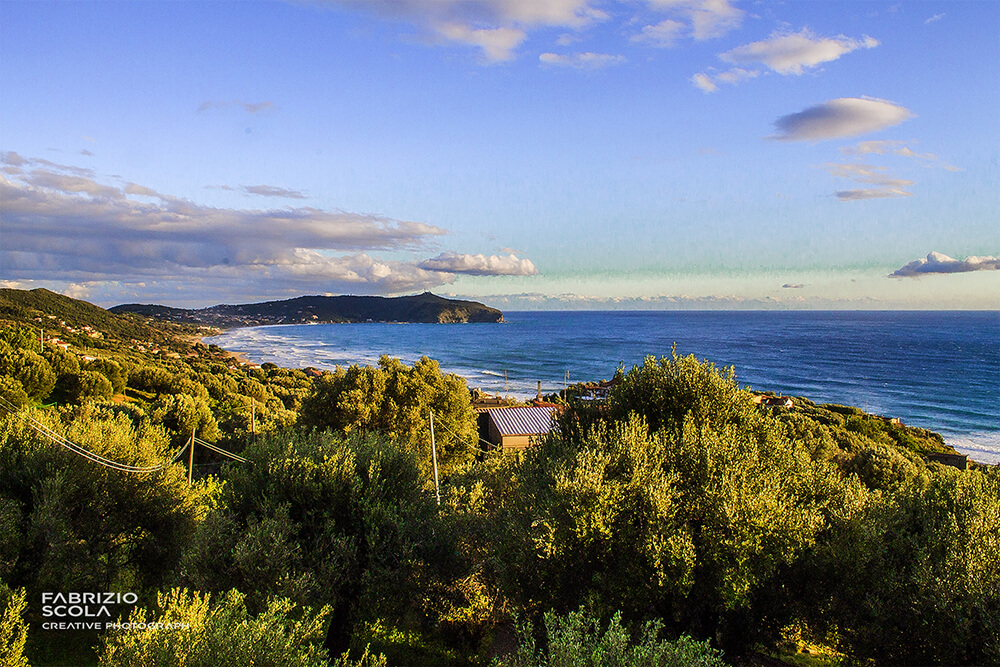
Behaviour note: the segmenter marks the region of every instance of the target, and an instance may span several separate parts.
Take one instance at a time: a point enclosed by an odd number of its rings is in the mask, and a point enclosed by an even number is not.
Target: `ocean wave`
[[[973,460],[977,462],[992,465],[1000,464],[1000,431],[979,431],[955,436],[945,435],[945,442],[961,453],[966,454]]]

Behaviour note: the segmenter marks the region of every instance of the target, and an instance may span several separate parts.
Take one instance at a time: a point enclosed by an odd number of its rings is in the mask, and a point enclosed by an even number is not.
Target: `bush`
[[[436,507],[426,492],[413,455],[390,443],[371,438],[342,439],[328,433],[303,434],[287,431],[266,435],[242,452],[249,461],[226,468],[227,481],[220,508],[200,526],[183,560],[183,583],[202,590],[225,590],[233,587],[245,592],[250,609],[259,609],[263,600],[276,595],[304,604],[333,606],[327,647],[336,652],[346,650],[358,620],[401,616],[420,596],[414,593],[429,559],[420,551],[429,549]]]
[[[27,605],[26,598],[26,591],[22,588],[16,591],[12,591],[0,581],[0,667],[28,667],[28,661],[24,654],[28,626],[21,617]]]
[[[614,615],[602,634],[600,621],[581,609],[563,616],[548,611],[544,616],[545,648],[540,650],[536,645],[531,624],[526,622],[519,627],[519,646],[512,655],[495,661],[495,667],[726,667],[720,652],[710,647],[707,641],[700,642],[683,635],[677,641],[658,640],[663,625],[657,621],[647,622],[638,641],[633,642],[627,629],[622,626],[620,612]]]
[[[620,382],[612,391],[608,404],[608,413],[614,420],[625,421],[630,413],[637,413],[645,420],[651,431],[669,429],[679,433],[686,419],[692,419],[697,427],[709,425],[718,427],[728,423],[743,424],[757,415],[751,394],[739,388],[732,368],[718,369],[710,362],[701,362],[693,355],[682,357],[673,351],[671,357],[664,357],[658,360],[652,356],[646,357],[642,366],[636,366],[619,378]]]
[[[28,350],[7,348],[7,350],[0,353],[0,375],[11,377],[19,382],[29,398],[39,400],[46,398],[55,386],[57,377],[47,360],[37,353]]]
[[[477,439],[476,418],[471,406],[471,398],[463,379],[453,374],[442,374],[437,362],[424,356],[411,367],[404,366],[399,360],[383,355],[377,367],[354,366],[325,374],[316,380],[313,391],[302,403],[299,423],[307,427],[333,430],[344,435],[356,433],[380,433],[401,444],[417,455],[421,470],[426,474],[430,472],[432,455],[430,445],[429,410],[435,412],[437,459],[442,476],[461,467],[473,458]]]
[[[249,616],[242,594],[234,590],[224,594],[216,604],[211,604],[210,596],[175,588],[167,594],[158,594],[155,613],[140,607],[133,611],[126,622],[132,627],[110,630],[103,640],[100,652],[100,664],[116,667],[215,667],[219,665],[238,667],[260,665],[298,667],[328,667],[328,657],[321,644],[330,610],[327,606],[315,613],[310,608],[298,609],[286,599],[270,599],[261,614]],[[171,626],[142,629],[142,624],[162,624]]]
[[[82,371],[77,378],[75,385],[75,399],[79,402],[87,399],[104,398],[110,398],[114,392],[113,384],[103,375],[95,371]]]

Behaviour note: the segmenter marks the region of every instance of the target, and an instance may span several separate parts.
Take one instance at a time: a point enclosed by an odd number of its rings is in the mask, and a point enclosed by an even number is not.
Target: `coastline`
[[[214,343],[206,343],[204,339],[220,335],[218,334],[213,334],[210,336],[194,335],[186,336],[178,336],[178,338],[192,345],[200,344],[205,346],[214,345],[220,352],[220,356],[227,360],[233,360],[242,365],[255,365],[241,352],[224,348]]]
[[[929,429],[942,435],[949,446],[982,464],[1000,464],[1000,429],[996,429],[996,407],[985,393],[966,388],[995,386],[998,371],[990,345],[991,330],[976,313],[965,314],[958,328],[951,313],[849,314],[807,313],[771,318],[768,314],[731,316],[726,314],[517,312],[500,328],[474,326],[455,328],[416,324],[405,327],[378,323],[304,326],[298,325],[246,327],[207,337],[215,344],[230,346],[260,363],[268,362],[289,368],[330,368],[355,364],[374,365],[383,353],[410,364],[425,355],[439,362],[443,370],[464,377],[469,386],[491,393],[534,396],[540,380],[543,394],[562,390],[564,383],[610,379],[616,362],[637,363],[652,350],[667,354],[674,342],[680,354],[692,353],[725,366],[736,361],[739,383],[821,403],[854,405],[868,413],[901,418],[906,425]],[[896,341],[888,357],[871,341]],[[961,373],[968,381],[961,386],[947,379]]]

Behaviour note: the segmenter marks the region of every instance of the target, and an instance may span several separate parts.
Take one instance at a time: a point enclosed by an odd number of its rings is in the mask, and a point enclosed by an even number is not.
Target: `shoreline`
[[[354,364],[375,365],[381,350],[409,365],[423,354],[439,362],[443,370],[463,377],[469,387],[496,394],[530,398],[536,394],[536,381],[541,378],[543,394],[562,390],[564,369],[569,369],[570,382],[605,378],[613,371],[569,347],[564,360],[552,360],[552,351],[524,356],[518,350],[538,345],[547,335],[560,344],[577,343],[582,334],[567,333],[562,318],[550,322],[535,314],[525,315],[514,329],[451,328],[438,330],[388,328],[388,324],[360,327],[301,329],[302,325],[277,325],[278,330],[247,332],[233,336],[208,336],[221,343],[243,348],[243,354],[226,350],[246,364],[248,354],[259,363],[269,362],[285,368],[330,368]],[[967,419],[952,415],[948,408],[965,395],[951,386],[906,376],[894,370],[903,366],[867,368],[864,353],[857,357],[866,382],[850,381],[823,392],[824,383],[835,382],[839,366],[851,366],[841,361],[829,361],[822,353],[808,357],[818,377],[773,372],[767,364],[780,357],[783,365],[801,358],[803,352],[787,336],[773,340],[757,335],[765,349],[758,367],[751,367],[757,378],[739,373],[740,385],[749,382],[756,388],[780,386],[782,394],[803,396],[818,403],[844,404],[857,407],[868,413],[902,417],[904,423],[941,434],[948,447],[983,465],[1000,465],[1000,432],[989,417],[995,410],[977,399],[961,408],[970,413]],[[669,342],[676,340],[691,349],[691,331],[676,328],[647,343],[669,349]],[[707,343],[699,338],[699,357],[731,357],[734,351],[714,345],[711,336]],[[616,359],[628,358],[633,352],[617,333],[606,356]],[[608,333],[599,328],[586,339],[590,346],[603,342]],[[952,329],[950,320],[936,325],[947,333]],[[882,386],[904,388],[882,395]],[[503,370],[509,370],[509,386],[505,381]],[[694,333],[701,334],[704,327],[693,327]],[[880,319],[867,330],[880,328]],[[463,354],[457,356],[452,348],[457,346]],[[923,404],[930,397],[934,399],[929,407]],[[919,400],[920,410],[909,404]],[[985,382],[991,374],[981,372]]]
[[[960,454],[966,455],[970,461],[980,465],[991,466],[1000,465],[1000,448],[992,449],[988,446],[991,439],[995,439],[1000,443],[1000,429],[992,436],[985,432],[971,432],[967,434],[957,435],[935,432],[940,433],[945,440],[945,444]],[[230,350],[213,343],[221,351],[224,358],[236,360],[239,364],[252,366],[258,365],[249,360],[243,353]],[[484,390],[489,393],[504,394],[522,400],[534,398],[535,394],[531,392],[524,393],[516,391],[500,392],[497,387]],[[193,342],[197,342],[207,345],[203,339],[211,336],[191,336],[184,339]],[[464,379],[471,390],[471,384],[474,378],[457,374]],[[279,367],[286,368],[292,367],[278,363]],[[961,444],[955,444],[954,439],[958,439]],[[982,460],[976,456],[984,457],[989,460]]]
[[[214,343],[206,343],[204,338],[213,337],[219,334],[214,334],[211,336],[193,335],[187,336],[178,336],[178,338],[192,345],[200,344],[206,347],[213,345],[221,352],[220,356],[228,360],[233,360],[242,365],[255,365],[242,353],[224,348]]]

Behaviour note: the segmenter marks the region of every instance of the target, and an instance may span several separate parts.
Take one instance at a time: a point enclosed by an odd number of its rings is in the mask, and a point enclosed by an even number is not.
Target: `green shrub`
[[[683,635],[677,641],[658,640],[663,625],[657,621],[647,622],[637,642],[633,641],[627,629],[622,626],[620,613],[615,614],[603,633],[600,621],[582,609],[562,616],[548,611],[544,616],[545,648],[541,649],[536,645],[531,624],[526,622],[519,627],[519,646],[513,654],[494,662],[495,667],[725,667],[720,652],[710,647],[707,641],[700,642]]]
[[[0,581],[0,667],[28,667],[28,661],[24,654],[24,650],[27,637],[28,626],[24,621],[22,615],[27,605],[26,598],[26,591],[22,588],[16,591],[12,591]]]
[[[234,590],[224,594],[213,606],[210,593],[202,595],[182,589],[175,589],[157,596],[156,610],[148,612],[143,607],[134,610],[122,627],[109,630],[100,647],[100,664],[116,667],[215,667],[220,665],[247,667],[258,665],[298,667],[327,667],[328,659],[322,643],[330,608],[325,607],[315,613],[310,608],[298,609],[288,599],[270,599],[261,614],[250,616],[242,594]]]

